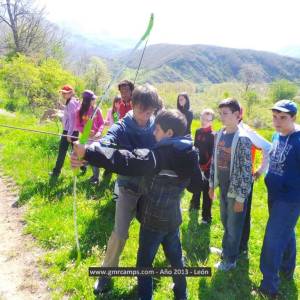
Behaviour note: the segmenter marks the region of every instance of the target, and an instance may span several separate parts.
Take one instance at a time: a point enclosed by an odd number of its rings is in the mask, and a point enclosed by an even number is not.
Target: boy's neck
[[[210,124],[202,124],[202,128],[205,129],[211,128],[213,126]]]
[[[238,125],[233,125],[235,126],[227,126],[224,128],[224,132],[229,133],[227,134],[234,133],[238,130]]]
[[[280,132],[280,135],[285,136],[289,135],[295,131],[296,130],[294,122],[293,124],[290,128],[283,132]]]

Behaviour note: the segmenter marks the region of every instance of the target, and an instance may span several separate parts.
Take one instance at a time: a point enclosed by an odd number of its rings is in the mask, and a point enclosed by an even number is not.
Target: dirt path
[[[18,208],[12,206],[17,199],[17,192],[14,184],[12,180],[4,176],[0,172],[0,300],[31,299],[51,299],[50,293],[44,280],[39,276],[37,261],[42,254],[41,250],[34,246],[34,242],[31,236],[23,234],[24,221],[23,216],[25,207]]]

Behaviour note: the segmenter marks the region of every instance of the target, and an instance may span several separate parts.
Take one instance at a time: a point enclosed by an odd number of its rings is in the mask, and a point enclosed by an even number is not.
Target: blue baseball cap
[[[276,102],[272,108],[270,109],[275,110],[277,110],[283,112],[288,113],[288,112],[296,114],[297,112],[297,104],[294,102],[290,100],[281,100],[277,102]]]

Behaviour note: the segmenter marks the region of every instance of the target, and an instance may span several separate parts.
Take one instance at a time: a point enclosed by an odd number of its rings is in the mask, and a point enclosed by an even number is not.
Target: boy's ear
[[[236,119],[240,119],[240,112],[239,111],[235,111],[233,114],[238,118]]]
[[[173,137],[174,133],[172,129],[168,129],[166,132],[167,137]]]

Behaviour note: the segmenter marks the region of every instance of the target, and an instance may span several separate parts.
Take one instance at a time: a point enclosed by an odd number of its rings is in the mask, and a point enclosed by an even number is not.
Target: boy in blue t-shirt
[[[296,247],[295,228],[300,212],[300,131],[295,127],[295,122],[297,111],[297,107],[295,103],[289,100],[282,100],[275,103],[272,108],[273,118],[273,125],[277,132],[271,148],[269,167],[265,180],[268,192],[269,219],[268,220],[261,254],[260,267],[263,277],[260,287],[261,293],[272,298],[276,298],[278,294],[279,284],[279,271],[286,278],[291,280],[295,271],[296,259]]]

